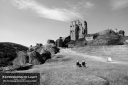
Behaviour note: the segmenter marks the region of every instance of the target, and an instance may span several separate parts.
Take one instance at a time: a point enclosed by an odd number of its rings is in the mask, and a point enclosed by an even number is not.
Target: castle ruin
[[[71,40],[76,40],[82,38],[84,38],[87,33],[87,23],[88,22],[84,21],[84,27],[83,27],[81,22],[78,20],[74,21],[71,22],[70,31]]]

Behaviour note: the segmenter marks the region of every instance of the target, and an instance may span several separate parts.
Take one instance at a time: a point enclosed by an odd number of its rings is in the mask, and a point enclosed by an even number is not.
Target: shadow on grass
[[[58,58],[65,58],[65,56],[63,55],[58,55],[54,58],[60,59]]]
[[[54,62],[68,62],[72,60],[72,58],[67,57],[63,55],[58,55],[56,56],[52,59],[50,59],[46,61],[47,63]]]
[[[31,69],[33,66],[34,65],[31,65],[27,66],[19,66],[21,67],[14,69],[18,71],[27,70]]]

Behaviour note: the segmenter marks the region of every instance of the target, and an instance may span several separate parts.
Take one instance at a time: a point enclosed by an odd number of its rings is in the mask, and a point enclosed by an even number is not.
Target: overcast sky
[[[83,24],[83,21],[87,21],[89,33],[94,33],[110,28],[114,30],[117,28],[119,30],[123,30],[127,33],[125,34],[128,35],[128,0],[0,0],[0,42],[11,42],[18,43],[23,45],[30,46],[31,44],[34,45],[37,43],[41,43],[46,44],[47,39],[51,39],[55,40],[60,37],[65,37],[69,35],[70,25],[72,20],[76,20],[79,19]]]

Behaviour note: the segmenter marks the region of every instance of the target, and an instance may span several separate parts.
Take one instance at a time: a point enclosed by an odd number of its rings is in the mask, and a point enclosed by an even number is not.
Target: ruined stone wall
[[[84,21],[84,33],[82,34],[88,34],[87,23],[88,22]]]
[[[76,40],[75,37],[75,31],[76,25],[76,21],[73,21],[70,27],[70,32],[71,40]]]
[[[79,23],[79,39],[82,38],[84,38],[83,31],[84,33],[84,28],[82,27],[82,23]]]
[[[84,27],[83,27],[81,22],[78,20],[74,21],[71,22],[70,30],[70,34],[71,40],[76,40],[82,38],[86,37],[85,36],[86,33],[87,35],[87,23],[88,22],[84,21]]]

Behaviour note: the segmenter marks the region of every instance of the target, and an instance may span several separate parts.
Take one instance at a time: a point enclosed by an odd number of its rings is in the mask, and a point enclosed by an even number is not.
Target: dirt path
[[[61,49],[61,53],[62,52],[72,55],[76,55],[81,56],[87,58],[92,59],[96,61],[104,62],[104,63],[117,64],[122,64],[127,65],[128,63],[128,62],[122,61],[113,60],[110,62],[108,62],[106,58],[99,57],[97,56],[87,55],[86,53],[82,53],[75,51],[74,51],[70,49]],[[109,57],[109,56],[108,55],[108,57]]]

